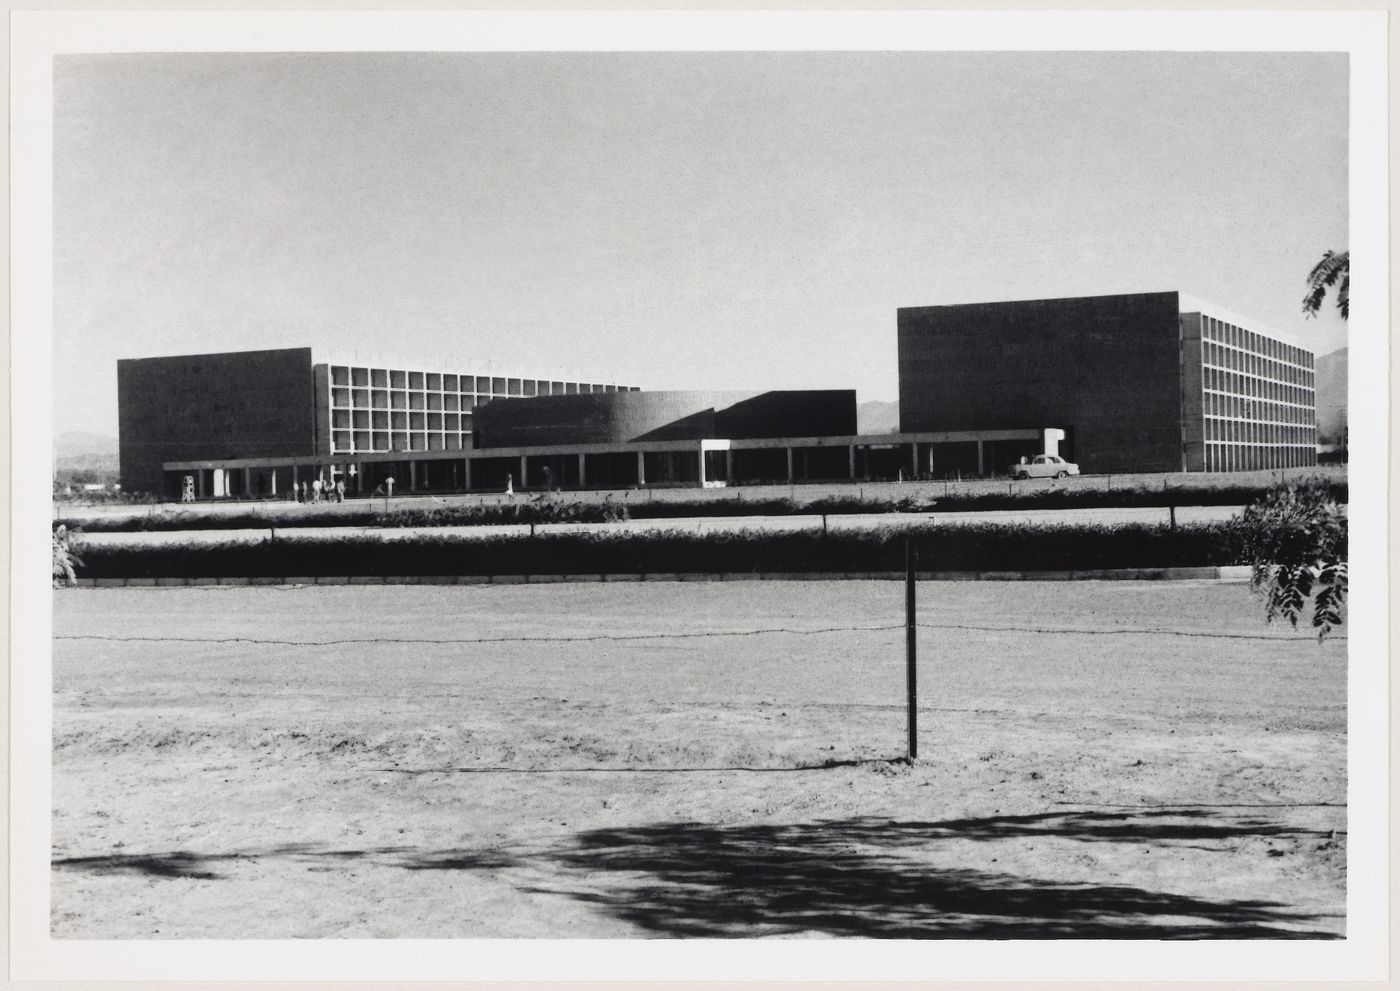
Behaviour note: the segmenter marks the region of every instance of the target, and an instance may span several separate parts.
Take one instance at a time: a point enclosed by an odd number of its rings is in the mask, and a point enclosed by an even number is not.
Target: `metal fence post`
[[[915,594],[916,578],[915,567],[917,556],[912,540],[906,535],[905,542],[906,573],[906,659],[908,759],[911,763],[917,758],[917,670],[916,659],[917,649],[916,602]]]

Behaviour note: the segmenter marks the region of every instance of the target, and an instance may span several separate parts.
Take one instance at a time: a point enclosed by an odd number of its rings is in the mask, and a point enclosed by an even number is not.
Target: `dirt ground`
[[[841,936],[963,938],[1331,938],[1345,934],[1346,643],[1266,624],[1245,585],[1219,582],[927,583],[920,586],[920,757],[913,767],[888,761],[905,752],[903,586],[895,581],[519,585],[515,586],[104,589],[55,591],[52,930],[56,936],[94,938]]]

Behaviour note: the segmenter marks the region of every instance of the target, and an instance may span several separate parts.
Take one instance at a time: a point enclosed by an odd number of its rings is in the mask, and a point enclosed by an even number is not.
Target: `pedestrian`
[[[552,492],[554,489],[551,467],[545,465],[542,471],[544,483],[545,492]]]
[[[505,495],[509,496],[513,496],[514,492],[513,485],[513,475],[507,473],[505,488]]]
[[[321,503],[323,488],[322,478],[318,477],[312,481],[312,499],[313,503]]]
[[[303,482],[293,482],[293,490],[295,499],[298,503],[302,503],[305,501],[304,484]]]
[[[345,484],[343,479],[337,479],[335,486],[335,497],[337,503],[343,503],[345,498]]]

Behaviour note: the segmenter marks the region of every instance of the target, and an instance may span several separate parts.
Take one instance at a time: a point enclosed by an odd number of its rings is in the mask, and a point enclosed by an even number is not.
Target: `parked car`
[[[1051,477],[1060,478],[1080,474],[1079,466],[1075,463],[1069,462],[1058,456],[1042,454],[1029,459],[1023,459],[1021,463],[1011,465],[1007,472],[1014,479],[1045,478]]]

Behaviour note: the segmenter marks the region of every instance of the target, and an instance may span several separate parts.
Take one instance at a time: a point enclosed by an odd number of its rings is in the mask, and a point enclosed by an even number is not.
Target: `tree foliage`
[[[76,530],[70,530],[67,526],[60,524],[52,529],[52,576],[54,585],[72,585],[76,580],[76,567],[84,564],[75,552],[73,546]]]
[[[1289,482],[1270,491],[1246,508],[1241,521],[1245,555],[1252,568],[1252,587],[1266,598],[1266,619],[1285,618],[1293,625],[1312,607],[1311,622],[1321,638],[1343,622],[1348,583],[1347,560],[1347,519],[1344,507],[1337,502],[1326,479],[1312,478]]]
[[[1310,317],[1317,315],[1329,290],[1334,290],[1335,303],[1344,321],[1349,318],[1349,250],[1338,253],[1328,250],[1308,275],[1309,291],[1303,301],[1302,307],[1304,314]]]

